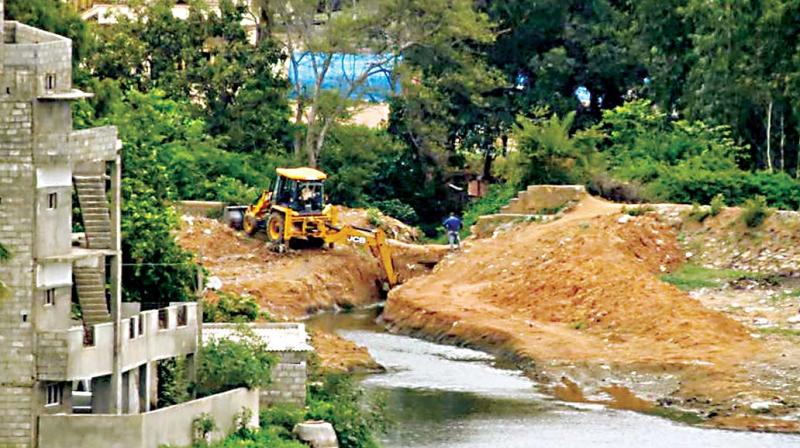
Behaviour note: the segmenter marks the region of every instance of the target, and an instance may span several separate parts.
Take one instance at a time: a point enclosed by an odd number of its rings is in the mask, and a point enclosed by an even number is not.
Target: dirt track
[[[782,392],[752,378],[751,364],[770,364],[780,357],[751,336],[749,328],[720,312],[708,308],[675,287],[659,280],[658,276],[684,262],[684,254],[678,244],[675,231],[655,216],[633,217],[620,213],[618,206],[588,197],[561,219],[546,224],[524,223],[491,239],[474,240],[462,253],[444,260],[430,275],[416,278],[391,291],[383,318],[395,329],[431,338],[470,344],[534,363],[533,373],[554,385],[563,377],[573,378],[589,391],[601,392],[611,384],[623,384],[651,402],[657,399],[721,416],[715,422],[721,425],[748,426],[734,418],[749,401],[770,400]],[[796,422],[782,422],[769,429],[798,430]],[[796,403],[775,412],[782,416],[796,411]]]

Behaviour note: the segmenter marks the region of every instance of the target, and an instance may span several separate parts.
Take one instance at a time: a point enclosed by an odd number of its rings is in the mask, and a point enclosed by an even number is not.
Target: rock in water
[[[322,421],[309,421],[295,425],[293,432],[297,435],[299,439],[307,443],[314,448],[339,448],[338,441],[335,431],[330,423]]]

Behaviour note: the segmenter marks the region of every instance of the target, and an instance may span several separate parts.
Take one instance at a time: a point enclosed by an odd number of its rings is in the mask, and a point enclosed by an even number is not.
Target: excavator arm
[[[329,244],[341,244],[345,243],[353,245],[360,245],[369,247],[374,256],[380,260],[384,268],[386,275],[389,287],[394,287],[398,281],[398,277],[393,264],[392,255],[385,232],[380,229],[371,229],[347,225],[340,228],[328,225],[325,237],[325,242]]]
[[[260,196],[256,203],[249,206],[247,212],[254,216],[262,217],[265,211],[269,210],[271,202],[272,193],[268,190],[264,190]]]

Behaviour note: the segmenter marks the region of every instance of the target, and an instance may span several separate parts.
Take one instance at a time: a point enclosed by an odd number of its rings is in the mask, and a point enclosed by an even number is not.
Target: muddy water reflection
[[[361,313],[320,316],[313,319],[308,325],[337,331],[340,335],[368,348],[373,357],[388,369],[386,373],[367,376],[362,383],[386,396],[388,417],[394,422],[384,440],[385,447],[464,448],[488,447],[505,448],[551,447],[662,447],[666,448],[699,447],[752,448],[775,447],[800,447],[800,436],[699,429],[628,411],[619,411],[596,405],[570,405],[553,400],[537,392],[533,383],[519,372],[496,367],[492,357],[482,352],[435,344],[408,337],[389,334],[373,323],[374,313]]]

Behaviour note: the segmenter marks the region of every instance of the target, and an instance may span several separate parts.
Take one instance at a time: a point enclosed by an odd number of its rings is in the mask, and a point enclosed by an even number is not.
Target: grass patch
[[[703,423],[705,420],[701,416],[696,413],[687,411],[662,407],[656,407],[645,412],[647,414],[683,423],[691,425],[697,425]]]
[[[794,290],[781,292],[780,294],[776,295],[771,298],[772,301],[780,301],[788,299],[796,298],[800,298],[800,289],[796,289]]]
[[[627,206],[623,206],[621,212],[635,217],[638,216],[642,216],[648,213],[656,210],[655,207],[648,205],[641,205],[636,207],[628,208]]]
[[[758,330],[761,334],[770,335],[776,335],[786,337],[800,337],[800,330],[788,328],[770,327],[772,328],[759,328]]]
[[[702,288],[716,288],[724,286],[728,282],[747,279],[754,280],[762,280],[768,277],[762,274],[730,269],[718,269],[708,268],[694,264],[685,264],[675,272],[668,274],[661,275],[661,281],[672,284],[685,291]]]

